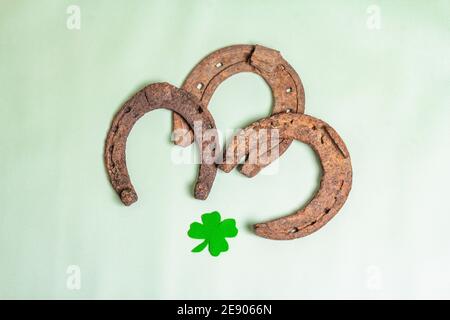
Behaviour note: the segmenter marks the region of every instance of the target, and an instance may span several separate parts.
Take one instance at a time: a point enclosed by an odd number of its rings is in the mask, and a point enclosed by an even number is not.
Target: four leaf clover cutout
[[[206,213],[201,216],[202,223],[196,222],[191,223],[188,233],[188,237],[195,239],[204,239],[204,241],[191,250],[195,253],[200,252],[208,246],[209,251],[212,256],[219,256],[220,253],[228,251],[229,246],[227,240],[224,238],[229,238],[236,237],[238,230],[236,227],[236,221],[233,219],[226,219],[221,222],[221,217],[219,212],[215,211],[210,213]]]

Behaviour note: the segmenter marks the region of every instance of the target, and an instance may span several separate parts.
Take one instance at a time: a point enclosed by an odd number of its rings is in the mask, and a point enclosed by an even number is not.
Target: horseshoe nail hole
[[[203,87],[203,83],[198,83],[196,87],[198,90],[202,90]]]
[[[295,227],[291,229],[287,232],[291,234],[296,233],[299,231],[299,228]]]
[[[344,180],[342,180],[341,183],[339,190],[342,190],[344,184]],[[335,198],[336,198],[336,197],[335,196]]]
[[[292,120],[291,119],[290,124],[293,124],[294,122],[294,120]]]
[[[215,64],[215,67],[218,68],[222,67],[224,65],[220,62],[219,62]]]
[[[291,93],[293,91],[292,88],[293,87],[289,87],[286,89],[286,93]]]
[[[129,113],[131,111],[131,107],[127,107],[124,112],[127,113]]]
[[[198,106],[197,109],[197,110],[200,114],[204,112],[203,111],[202,107]]]
[[[324,136],[322,135],[320,140],[322,145],[323,143],[324,145]]]
[[[112,131],[115,133],[118,131],[118,126],[114,126]]]
[[[112,153],[114,149],[114,145],[111,145],[109,148],[109,152]]]
[[[317,128],[318,127],[314,126],[313,125],[312,130],[317,130]]]
[[[324,211],[325,214],[328,214],[329,213],[331,209],[330,208],[326,208]]]

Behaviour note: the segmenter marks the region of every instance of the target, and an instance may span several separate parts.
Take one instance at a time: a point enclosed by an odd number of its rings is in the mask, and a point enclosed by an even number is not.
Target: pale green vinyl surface
[[[0,298],[123,298],[128,299],[215,298],[450,298],[450,213],[448,197],[450,142],[450,33],[448,1],[135,1],[1,1],[0,13]],[[197,165],[173,163],[172,155],[181,151],[170,143],[171,116],[168,110],[157,110],[138,121],[129,138],[127,153],[129,172],[140,198],[131,208],[122,205],[110,185],[103,165],[103,144],[112,117],[124,101],[146,84],[165,80],[179,87],[190,70],[208,53],[230,44],[262,44],[279,50],[300,75],[306,91],[306,113],[326,121],[336,129],[346,143],[352,157],[354,184],[347,203],[331,222],[315,234],[295,241],[271,241],[255,236],[248,225],[287,214],[302,206],[316,190],[321,167],[310,147],[295,142],[272,170],[250,180],[236,171],[226,175],[220,171],[207,201],[194,200],[191,189],[197,173]],[[264,81],[255,74],[238,74],[220,85],[209,106],[220,129],[241,127],[270,113],[271,93]],[[238,237],[229,240],[230,250],[216,258],[204,252],[195,254],[189,251],[199,243],[185,235],[191,222],[199,220],[202,213],[219,210],[224,218],[236,218],[239,231]],[[68,5],[80,6],[81,30],[70,30],[66,25]],[[81,289],[67,287],[67,268],[73,264],[81,270]],[[374,29],[367,25],[374,8],[380,12],[380,29]]]

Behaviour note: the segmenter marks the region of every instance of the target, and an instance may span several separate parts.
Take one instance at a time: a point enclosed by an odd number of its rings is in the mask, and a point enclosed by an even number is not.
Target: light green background
[[[215,0],[193,1],[1,1],[0,6],[0,298],[11,298],[450,298],[450,234],[449,183],[450,130],[449,1],[221,1]],[[109,184],[103,165],[103,143],[112,117],[124,101],[145,84],[164,80],[179,87],[192,67],[207,54],[223,46],[242,43],[256,43],[278,49],[302,77],[306,93],[306,112],[328,122],[340,133],[351,153],[355,179],[349,199],[339,214],[323,229],[308,237],[292,241],[272,241],[256,237],[247,225],[286,214],[303,205],[316,189],[321,170],[313,152],[306,146],[295,142],[279,162],[278,173],[248,179],[237,172],[226,174],[219,172],[208,200],[194,200],[191,187],[197,173],[196,165],[175,165],[171,159],[172,153],[181,150],[170,145],[170,112],[158,109],[139,121],[130,135],[127,152],[129,171],[141,199],[130,208],[122,205]],[[240,74],[221,84],[209,105],[219,128],[237,128],[269,114],[272,94],[264,81],[254,74]],[[230,250],[216,259],[205,252],[193,255],[190,251],[198,242],[185,236],[190,223],[212,209],[237,220],[240,234],[230,241]],[[81,7],[81,30],[66,29],[67,8],[71,3]],[[67,290],[67,266],[78,265],[81,269],[81,290]],[[381,12],[381,30],[367,28],[368,5],[377,5]]]

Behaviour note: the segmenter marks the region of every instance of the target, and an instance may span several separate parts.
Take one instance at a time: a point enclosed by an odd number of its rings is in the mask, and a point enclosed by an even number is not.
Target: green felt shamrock
[[[192,223],[188,232],[188,236],[194,239],[204,239],[204,241],[193,249],[192,252],[200,252],[208,246],[210,254],[213,256],[217,256],[222,252],[226,252],[229,247],[225,238],[229,237],[229,238],[237,236],[238,230],[236,227],[236,223],[234,219],[226,219],[221,222],[221,217],[219,212],[215,211],[210,213],[206,213],[201,216],[203,224],[196,222]]]

